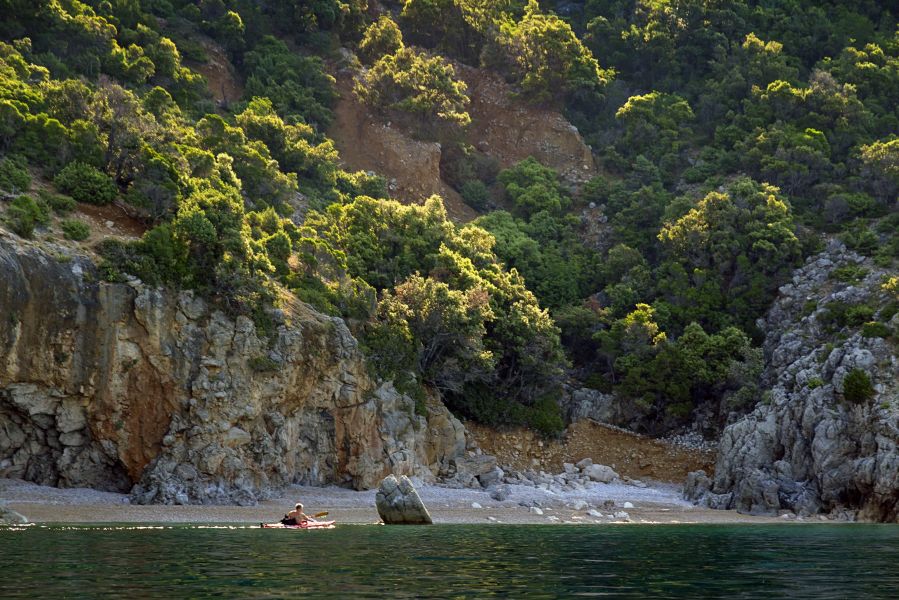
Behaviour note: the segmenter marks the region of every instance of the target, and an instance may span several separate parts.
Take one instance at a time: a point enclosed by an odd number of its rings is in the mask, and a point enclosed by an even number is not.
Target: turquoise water
[[[674,597],[899,598],[899,527],[868,525],[746,525],[574,526],[468,526],[396,527],[345,525],[332,530],[298,531],[174,526],[154,529],[112,525],[73,527],[30,527],[19,530],[0,530],[0,598],[288,598],[404,597],[443,598]]]

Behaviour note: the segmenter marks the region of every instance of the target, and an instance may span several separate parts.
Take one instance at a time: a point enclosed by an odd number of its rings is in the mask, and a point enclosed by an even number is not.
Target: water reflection
[[[33,527],[18,531],[0,530],[0,568],[6,576],[0,578],[0,598],[49,597],[237,597],[241,598],[320,597],[545,598],[608,595],[619,597],[740,597],[899,598],[899,528],[892,526],[699,526],[693,525],[577,527],[563,526],[447,526],[423,527],[342,526],[326,531],[290,531],[218,526],[192,527]]]

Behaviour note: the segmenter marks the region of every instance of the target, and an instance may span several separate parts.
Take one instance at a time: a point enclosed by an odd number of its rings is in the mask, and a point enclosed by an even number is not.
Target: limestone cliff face
[[[176,293],[147,287],[135,280],[127,284],[99,283],[95,266],[86,257],[58,257],[0,234],[0,476],[22,478],[48,485],[128,491],[138,503],[252,503],[287,483],[338,484],[371,489],[388,473],[414,475],[428,480],[464,465],[465,429],[437,400],[429,399],[429,417],[415,415],[413,400],[397,392],[390,383],[373,382],[356,343],[342,320],[320,314],[297,302],[276,313],[277,329],[269,338],[260,337],[249,318],[230,319],[189,292]]]
[[[762,324],[767,334],[765,384],[770,390],[766,399],[749,415],[726,428],[722,435],[714,480],[694,475],[688,480],[687,493],[717,508],[735,508],[747,512],[768,513],[787,508],[803,515],[827,512],[868,520],[899,521],[899,367],[894,340],[863,336],[857,325],[834,329],[827,317],[836,302],[851,307],[866,305],[875,308],[874,318],[882,317],[884,308],[892,299],[880,286],[886,272],[835,242],[824,252],[810,259],[780,291],[779,298]],[[874,391],[872,399],[858,404],[848,401],[843,394],[846,375],[859,368],[869,375]],[[868,271],[857,283],[840,282],[832,276],[835,269],[849,265]],[[894,337],[899,327],[899,316],[893,316],[889,324]]]

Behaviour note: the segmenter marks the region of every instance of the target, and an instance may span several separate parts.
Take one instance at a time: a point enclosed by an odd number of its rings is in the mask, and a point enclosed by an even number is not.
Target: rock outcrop
[[[704,473],[693,474],[687,485],[688,496],[713,507],[768,514],[784,509],[807,515],[825,511],[842,517],[881,521],[899,521],[899,363],[896,350],[899,315],[890,315],[889,304],[898,301],[881,288],[886,272],[834,241],[826,251],[812,258],[794,274],[792,282],[781,287],[779,297],[760,326],[766,331],[764,384],[770,390],[751,414],[727,427],[722,435],[714,478],[710,482]],[[854,371],[870,381],[870,394],[846,394],[847,376]],[[874,337],[860,328],[862,318],[885,323],[893,338]]]
[[[370,489],[390,473],[413,475],[427,481],[447,475],[451,464],[466,455],[465,429],[436,398],[428,399],[428,417],[416,415],[414,401],[386,383],[372,381],[355,340],[342,320],[324,316],[297,301],[275,312],[276,329],[269,337],[261,336],[249,318],[232,319],[189,292],[176,293],[148,287],[135,279],[126,284],[102,283],[90,258],[51,253],[34,245],[7,238],[0,232],[0,457],[0,477],[20,478],[46,485],[120,491],[132,490],[134,501],[144,503],[253,503],[286,484],[336,484]]]
[[[421,525],[432,524],[432,520],[428,511],[418,494],[410,479],[405,476],[397,477],[389,474],[381,483],[376,496],[376,507],[380,517],[385,524],[404,524]]]
[[[583,419],[591,419],[598,422],[618,425],[622,423],[624,413],[620,402],[613,394],[601,392],[597,390],[581,387],[564,394],[562,405],[566,421],[573,423]]]

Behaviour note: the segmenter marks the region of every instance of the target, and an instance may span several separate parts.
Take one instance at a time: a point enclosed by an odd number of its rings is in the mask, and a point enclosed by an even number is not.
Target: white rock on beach
[[[626,509],[633,509],[635,505],[630,502],[624,502],[622,506]]]
[[[537,515],[544,515],[543,510],[535,506],[533,506],[529,508],[529,513]]]
[[[619,477],[618,475],[610,466],[603,465],[592,464],[583,469],[584,472],[591,480],[607,484],[610,483]]]
[[[382,481],[376,495],[376,507],[379,515],[385,524],[432,524],[431,517],[409,478],[405,476],[398,478],[391,474]]]

